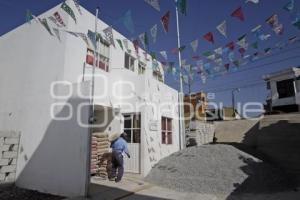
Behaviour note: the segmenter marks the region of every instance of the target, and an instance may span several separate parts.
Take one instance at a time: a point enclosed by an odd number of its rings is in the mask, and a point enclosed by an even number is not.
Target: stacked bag
[[[110,144],[109,137],[107,133],[102,133],[98,132],[92,134],[91,157],[91,175],[98,176],[104,178],[108,178],[109,175],[111,170],[111,161]]]

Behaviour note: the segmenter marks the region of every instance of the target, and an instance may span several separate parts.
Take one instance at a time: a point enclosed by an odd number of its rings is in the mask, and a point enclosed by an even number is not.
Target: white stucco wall
[[[61,34],[62,41],[60,43],[57,38],[50,35],[42,25],[32,20],[31,24],[25,24],[6,34],[0,37],[0,113],[0,129],[20,131],[21,135],[19,155],[17,165],[17,179],[16,184],[21,187],[38,190],[43,192],[67,196],[85,195],[87,178],[86,174],[87,168],[88,133],[88,128],[80,128],[76,122],[76,115],[72,116],[69,120],[62,122],[53,120],[50,115],[51,104],[58,101],[52,98],[50,94],[50,86],[53,81],[57,81],[64,80],[64,69],[66,46],[66,34]],[[87,99],[78,98],[74,89],[72,98],[66,99],[60,102],[68,102],[74,107],[81,102],[88,102]],[[63,108],[58,110],[59,115],[68,115],[68,107],[63,106]],[[55,11],[60,9],[57,7],[46,12],[40,17],[49,16]],[[88,111],[84,109],[81,114],[84,120],[87,120]],[[61,16],[65,18],[65,13],[60,11]],[[85,91],[89,91],[89,87],[85,87]],[[65,19],[65,23],[69,22]]]

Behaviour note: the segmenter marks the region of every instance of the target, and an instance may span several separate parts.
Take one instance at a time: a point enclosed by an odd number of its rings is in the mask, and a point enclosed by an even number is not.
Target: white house
[[[295,112],[300,111],[300,68],[294,67],[289,69],[288,69],[277,72],[276,72],[265,77],[265,81],[267,82],[267,87],[270,91],[270,96],[268,100],[268,102],[270,109],[274,111],[291,112]]]
[[[116,46],[111,45],[106,41],[102,30],[109,26],[102,21],[97,19],[97,29],[103,38],[98,41],[97,67],[93,81],[92,74],[93,47],[90,40],[86,43],[85,38],[76,33],[87,33],[95,30],[95,16],[80,6],[80,15],[73,1],[67,0],[67,4],[75,13],[76,21],[58,5],[27,23],[22,25],[0,37],[0,129],[20,131],[21,135],[16,175],[16,184],[21,187],[32,189],[54,194],[69,196],[78,196],[87,194],[89,181],[90,129],[89,123],[92,88],[92,82],[94,81],[94,99],[96,116],[105,122],[99,129],[109,134],[125,130],[130,136],[129,147],[133,154],[132,159],[128,160],[126,170],[132,172],[139,173],[145,176],[150,170],[152,166],[162,158],[178,150],[182,139],[179,134],[178,109],[178,92],[164,84],[164,74],[161,64],[151,59],[150,55],[144,56],[142,48],[137,55],[132,43],[128,41],[128,50],[124,47],[123,51],[115,40],[119,38],[122,42],[126,38],[115,30],[112,31]],[[53,21],[49,20],[57,11],[66,26],[58,27]],[[45,18],[47,20],[51,33],[40,23]],[[153,63],[158,66],[153,69]],[[103,116],[104,111],[109,114]]]

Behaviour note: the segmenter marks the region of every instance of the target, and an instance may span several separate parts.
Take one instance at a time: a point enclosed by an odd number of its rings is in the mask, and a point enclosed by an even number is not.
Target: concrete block
[[[17,163],[17,159],[13,159],[11,163],[11,165],[16,165]]]
[[[0,166],[5,166],[9,164],[9,159],[0,159]]]
[[[3,182],[4,181],[6,176],[5,175],[4,173],[0,173],[0,182]]]
[[[4,173],[15,172],[16,170],[16,165],[12,165],[8,166],[3,166],[0,171],[0,173]]]
[[[0,147],[4,145],[4,137],[1,137],[0,140]]]
[[[18,138],[20,135],[20,133],[15,131],[0,131],[0,137],[9,137]]]
[[[16,176],[16,173],[12,172],[14,173],[10,173],[8,174],[10,175],[6,176],[5,181],[10,182],[10,181],[14,181]]]
[[[11,151],[7,151],[3,153],[3,158],[17,158],[18,153],[16,152]]]
[[[3,145],[1,146],[0,147],[0,153],[6,151],[8,151],[10,147],[10,145]]]
[[[14,145],[12,149],[12,151],[14,151],[18,152],[19,146],[20,145]]]
[[[13,144],[19,144],[19,138],[5,138],[5,139],[4,143],[8,145]]]

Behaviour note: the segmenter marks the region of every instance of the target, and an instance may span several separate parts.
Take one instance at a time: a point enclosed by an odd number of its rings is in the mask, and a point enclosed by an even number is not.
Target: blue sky
[[[183,53],[183,59],[187,59],[189,64],[196,64],[191,58],[195,54],[199,55],[203,52],[209,50],[213,50],[232,41],[237,41],[237,38],[247,33],[249,42],[253,42],[256,39],[250,34],[250,30],[259,24],[263,25],[263,33],[272,35],[269,41],[259,42],[260,50],[270,47],[274,47],[275,43],[279,41],[285,41],[294,36],[298,36],[300,31],[291,25],[290,13],[281,8],[290,0],[260,0],[260,4],[245,3],[245,0],[187,0],[188,5],[187,10],[187,16],[180,15],[181,40],[183,45],[187,46]],[[147,31],[149,36],[149,29],[156,23],[159,27],[156,45],[150,42],[150,51],[156,52],[159,59],[163,59],[158,54],[158,52],[164,50],[168,51],[177,46],[175,12],[175,5],[173,0],[160,0],[161,12],[156,11],[142,0],[81,0],[81,5],[90,11],[94,13],[96,7],[100,5],[100,18],[104,21],[129,38],[135,38],[141,33]],[[202,90],[209,92],[216,92],[215,99],[211,101],[223,102],[225,106],[230,106],[231,102],[231,88],[241,87],[241,91],[237,95],[237,100],[242,102],[255,101],[264,102],[267,93],[264,84],[254,85],[252,84],[260,82],[263,75],[286,68],[299,65],[300,57],[300,51],[299,44],[295,44],[278,52],[266,59],[259,60],[247,65],[240,67],[237,72],[227,74],[213,78],[208,78],[207,83],[203,85],[199,75],[196,75],[192,87],[192,91],[195,92]],[[0,36],[25,22],[25,15],[26,9],[30,9],[34,15],[38,15],[63,1],[60,0],[50,0],[46,1],[36,0],[0,0],[0,16],[2,20],[0,28]],[[277,36],[265,22],[266,19],[273,14],[278,14],[280,23],[284,24],[285,30],[283,36]],[[131,10],[135,27],[135,34],[130,34],[119,20],[128,10]],[[162,29],[160,19],[169,9],[171,13],[169,29],[169,33],[165,34]],[[242,22],[235,18],[229,17],[231,12],[241,5],[245,16],[245,21]],[[228,38],[223,37],[216,29],[216,26],[224,20],[227,20],[227,29]],[[179,84],[170,73],[166,78],[166,83],[174,88],[178,89]],[[201,36],[210,31],[214,34],[215,42],[213,45],[204,40]],[[189,43],[195,39],[199,39],[199,45],[197,53],[193,53],[190,47]],[[178,61],[177,57],[168,52],[169,61]],[[295,0],[295,11],[300,11],[300,1]],[[253,49],[249,48],[248,53],[254,53]],[[187,92],[187,86],[184,91]]]

